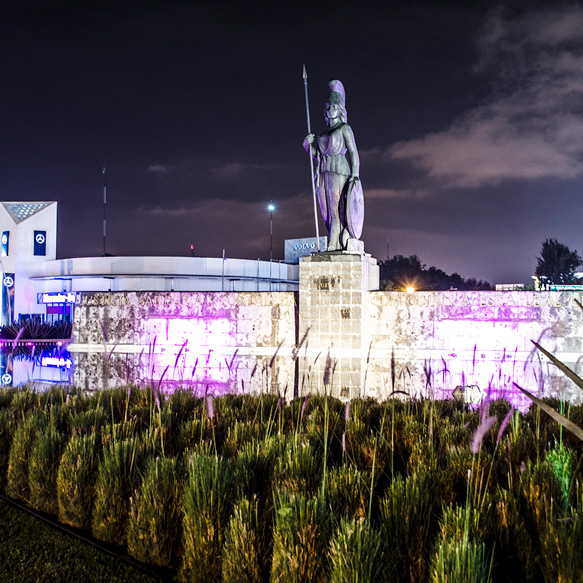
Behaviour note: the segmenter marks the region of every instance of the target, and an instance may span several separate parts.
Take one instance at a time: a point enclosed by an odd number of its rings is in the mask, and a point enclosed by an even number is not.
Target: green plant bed
[[[287,405],[275,395],[196,397],[183,390],[166,397],[149,388],[121,387],[87,397],[79,391],[52,390],[41,394],[27,389],[0,391],[0,480],[11,497],[28,502],[37,510],[58,514],[61,521],[79,528],[91,529],[96,539],[117,545],[128,555],[149,564],[174,567],[183,581],[323,581],[390,579],[391,583],[420,583],[441,578],[492,577],[493,582],[540,583],[583,573],[583,441],[565,438],[566,428],[536,409],[522,415],[500,400],[474,409],[462,404],[424,400],[375,402],[369,399],[344,403],[321,395],[294,400]],[[581,408],[562,406],[565,414],[581,421]],[[462,560],[471,570],[453,568]]]

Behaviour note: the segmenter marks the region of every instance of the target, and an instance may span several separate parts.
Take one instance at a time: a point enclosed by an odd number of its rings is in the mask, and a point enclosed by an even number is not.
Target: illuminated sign
[[[37,303],[42,304],[76,304],[76,292],[47,292],[37,294]]]
[[[8,288],[11,288],[14,284],[14,280],[12,276],[13,275],[8,274],[7,273],[3,279],[3,285]]]
[[[63,368],[70,369],[73,363],[71,359],[69,358],[53,356],[42,356],[40,362],[41,366],[48,367],[59,368]]]
[[[8,373],[6,373],[2,375],[1,379],[2,385],[10,385],[12,382],[12,376]]]
[[[318,251],[318,240],[314,237],[308,237],[310,238],[292,239],[285,240],[284,251],[284,255],[285,263],[297,264],[300,257],[307,256]],[[325,251],[327,247],[327,237],[320,237],[319,246],[319,251]]]
[[[46,256],[46,231],[38,231],[34,230],[34,256]]]
[[[1,244],[0,255],[3,256],[8,256],[9,250],[9,238],[10,232],[8,231],[4,231],[1,238]]]

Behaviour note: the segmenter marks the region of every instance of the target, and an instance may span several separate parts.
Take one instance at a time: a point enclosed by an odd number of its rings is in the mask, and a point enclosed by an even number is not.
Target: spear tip
[[[307,80],[307,74],[305,64],[303,66],[303,79],[306,80]]]

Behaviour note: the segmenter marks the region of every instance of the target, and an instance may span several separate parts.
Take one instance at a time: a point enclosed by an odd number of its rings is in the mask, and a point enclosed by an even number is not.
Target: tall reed
[[[262,510],[263,506],[255,495],[251,498],[243,497],[235,506],[225,532],[225,537],[222,552],[222,573],[224,583],[261,583],[268,579],[270,566],[269,528],[266,514]]]
[[[222,576],[221,556],[224,539],[224,532],[228,522],[232,506],[233,473],[231,462],[216,456],[200,454],[192,456],[188,468],[188,476],[183,497],[182,541],[183,546],[180,576],[183,581],[220,581]]]
[[[308,497],[304,494],[279,491],[275,497],[275,521],[271,580],[280,583],[324,583],[327,579],[328,564],[327,553],[330,537],[330,522],[327,506],[320,496]]]
[[[109,442],[103,449],[103,456],[99,466],[95,489],[95,503],[92,520],[93,535],[98,539],[117,544],[124,544],[126,536],[126,531],[129,509],[129,499],[138,482],[137,461],[136,457],[137,447],[137,441],[135,438]]]
[[[405,479],[400,475],[395,478],[379,503],[381,523],[383,527],[386,546],[388,575],[393,581],[412,582],[424,580],[426,569],[426,551],[428,544],[429,527],[432,514],[434,495],[432,491],[430,475],[420,471],[409,476]]]
[[[151,458],[147,461],[142,482],[131,498],[127,532],[127,543],[129,555],[141,561],[163,567],[170,567],[180,536],[180,478],[177,458]]]
[[[33,508],[51,514],[58,514],[57,491],[57,474],[62,453],[68,438],[50,427],[40,432],[31,450],[29,462],[29,479],[30,503]]]
[[[7,494],[11,497],[25,501],[28,501],[30,494],[28,479],[28,467],[30,455],[34,442],[37,438],[39,429],[46,427],[46,419],[42,412],[38,411],[31,411],[18,426],[15,431],[10,448],[8,469],[7,476]]]
[[[90,527],[95,495],[95,485],[99,464],[99,443],[94,433],[89,435],[81,435],[70,440],[62,455],[57,475],[57,495],[59,520],[76,528],[86,529]]]
[[[348,520],[341,518],[330,543],[330,583],[383,583],[385,574],[382,531],[371,526],[368,521],[352,519]]]

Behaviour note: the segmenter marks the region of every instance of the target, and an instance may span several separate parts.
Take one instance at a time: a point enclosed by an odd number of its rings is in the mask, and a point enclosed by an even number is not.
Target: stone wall
[[[358,257],[345,262],[339,271],[325,262],[312,262],[302,268],[299,302],[293,292],[79,293],[74,322],[74,339],[69,348],[75,359],[74,383],[89,390],[133,382],[143,384],[161,382],[164,387],[190,386],[200,393],[248,392],[271,391],[290,397],[325,390],[343,399],[366,396],[384,399],[393,393],[449,399],[457,387],[463,387],[468,400],[477,401],[488,391],[520,405],[526,403],[514,382],[540,395],[579,400],[582,393],[530,342],[535,340],[578,373],[583,375],[583,311],[575,301],[583,301],[583,295],[577,292],[389,292],[367,291],[371,267]]]
[[[133,383],[161,385],[167,389],[178,386],[190,387],[200,393],[278,391],[292,393],[295,373],[292,351],[295,345],[295,296],[293,292],[243,292],[239,293],[197,292],[111,292],[107,293],[79,293],[74,318],[73,341],[69,348],[76,360],[74,383],[88,390]]]
[[[533,339],[579,374],[583,374],[581,359],[583,355],[583,311],[575,301],[583,301],[581,294],[576,292],[451,292],[373,293],[368,294],[369,369],[366,393],[381,399],[397,389],[412,395],[429,395],[441,398],[450,396],[456,387],[466,387],[469,400],[479,400],[488,390],[497,396],[505,396],[514,403],[521,404],[525,400],[514,383],[538,394],[580,400],[582,393],[532,344]]]

